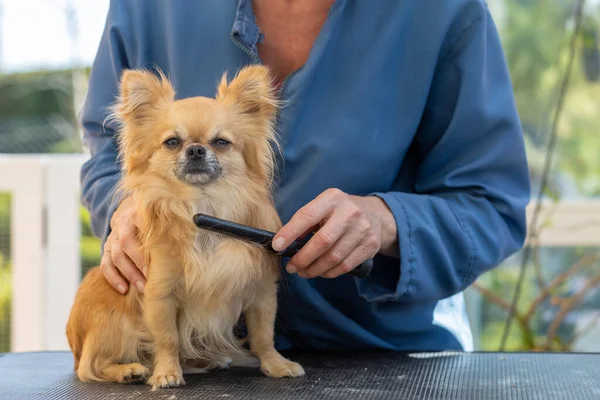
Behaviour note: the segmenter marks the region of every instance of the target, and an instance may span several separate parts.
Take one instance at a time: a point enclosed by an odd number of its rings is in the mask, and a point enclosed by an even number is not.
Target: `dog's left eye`
[[[213,145],[221,147],[225,147],[231,144],[231,142],[225,139],[221,138],[216,138],[218,139],[214,139],[212,142]]]
[[[181,144],[181,140],[178,138],[168,138],[164,143],[167,147],[172,148],[178,147]]]

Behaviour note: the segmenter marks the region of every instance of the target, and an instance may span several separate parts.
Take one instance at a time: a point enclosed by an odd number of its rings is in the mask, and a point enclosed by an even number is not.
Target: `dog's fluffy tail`
[[[245,353],[237,353],[230,355],[231,361],[231,367],[245,367],[254,368],[260,366],[260,362],[258,358],[253,355],[249,352]]]

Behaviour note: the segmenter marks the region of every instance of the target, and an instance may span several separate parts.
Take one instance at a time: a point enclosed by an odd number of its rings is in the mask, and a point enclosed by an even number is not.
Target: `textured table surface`
[[[262,376],[257,369],[233,368],[229,370],[186,376],[187,385],[180,388],[151,392],[147,386],[140,384],[128,385],[79,382],[72,371],[72,357],[70,353],[49,352],[45,353],[26,353],[0,354],[0,400],[41,399],[47,400],[60,399],[162,399],[166,400],[193,399],[327,399],[335,398],[352,399],[462,399],[545,399],[600,399],[600,354],[502,353],[400,353],[285,354],[303,365],[308,375],[302,378],[276,380]]]

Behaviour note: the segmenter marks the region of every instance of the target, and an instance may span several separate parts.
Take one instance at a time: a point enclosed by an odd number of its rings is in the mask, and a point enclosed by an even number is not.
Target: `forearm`
[[[94,235],[104,240],[110,232],[110,218],[118,206],[120,201],[116,196],[116,190],[121,174],[120,165],[117,160],[117,151],[112,142],[112,138],[106,137],[94,137],[89,140],[95,142],[90,147],[93,149],[91,158],[85,163],[81,171],[82,197],[82,203],[90,213],[91,225]]]

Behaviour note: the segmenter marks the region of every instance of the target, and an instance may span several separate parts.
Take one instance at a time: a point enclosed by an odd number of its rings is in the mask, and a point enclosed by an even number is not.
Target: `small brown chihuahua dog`
[[[138,212],[139,240],[148,266],[146,287],[143,294],[132,287],[126,295],[118,294],[106,281],[99,267],[91,269],[80,285],[67,326],[68,340],[75,359],[75,369],[80,381],[145,382],[154,389],[185,385],[181,368],[190,367],[209,369],[228,366],[232,359],[255,360],[232,331],[242,313],[246,319],[250,352],[258,358],[262,372],[269,377],[296,377],[304,375],[303,368],[297,363],[287,360],[274,348],[274,323],[277,305],[277,283],[280,273],[278,257],[257,246],[213,233],[199,230],[193,222],[193,215],[201,213],[276,232],[282,225],[270,196],[276,143],[274,120],[278,105],[269,72],[265,66],[247,66],[240,71],[230,83],[224,74],[215,99],[200,97],[176,100],[174,89],[164,74],[141,70],[125,70],[120,83],[120,97],[114,108],[113,116],[120,125],[119,146],[124,168],[119,190],[134,199]]]

